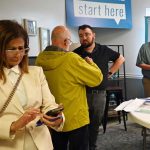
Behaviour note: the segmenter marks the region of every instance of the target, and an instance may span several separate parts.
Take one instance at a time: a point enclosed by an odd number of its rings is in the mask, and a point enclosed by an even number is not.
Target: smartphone
[[[62,116],[58,116],[58,118],[57,116],[60,112],[64,110],[64,107],[59,107],[54,109],[53,109],[47,112],[46,115],[54,117],[55,117],[57,118],[50,119],[50,121],[56,121],[58,119],[62,118]],[[36,126],[40,126],[44,123],[40,121],[42,120],[38,120],[36,124]]]
[[[56,117],[59,113],[63,111],[65,109],[63,107],[59,107],[54,109],[53,109],[47,112],[46,115]]]

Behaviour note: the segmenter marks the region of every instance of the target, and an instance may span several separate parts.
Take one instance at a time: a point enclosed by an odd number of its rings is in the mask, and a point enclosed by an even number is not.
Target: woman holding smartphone
[[[28,66],[28,61],[29,41],[27,33],[20,24],[14,21],[8,20],[0,20],[0,125],[0,149],[3,150],[53,150],[50,133],[47,127],[48,126],[58,131],[62,130],[64,119],[61,112],[58,115],[62,117],[55,117],[46,115],[47,112],[53,109],[58,107],[53,96],[50,91],[46,80],[41,67],[33,66]],[[40,126],[37,125],[37,121],[40,119],[44,123]]]

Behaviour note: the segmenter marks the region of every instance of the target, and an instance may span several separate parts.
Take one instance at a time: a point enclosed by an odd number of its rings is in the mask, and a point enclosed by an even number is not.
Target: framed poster
[[[69,26],[76,27],[85,24],[91,25],[92,27],[111,28],[118,28],[131,29],[132,27],[132,23],[131,4],[131,0],[66,0],[66,17],[67,25]]]
[[[50,30],[49,29],[40,27],[39,29],[39,33],[40,45],[40,50],[44,50],[49,44],[50,46]]]
[[[28,35],[32,35],[33,36],[37,35],[37,22],[34,20],[32,20],[24,19],[24,27],[26,30],[28,34]]]

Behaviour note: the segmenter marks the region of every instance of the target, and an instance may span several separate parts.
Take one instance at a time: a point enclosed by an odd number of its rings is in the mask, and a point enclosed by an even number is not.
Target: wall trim
[[[126,78],[141,79],[144,77],[141,75],[139,75],[126,73]],[[123,78],[125,76],[122,74],[120,74],[120,78]]]

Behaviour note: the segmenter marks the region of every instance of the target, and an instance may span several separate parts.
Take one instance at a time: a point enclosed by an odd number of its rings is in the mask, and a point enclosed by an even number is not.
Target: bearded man
[[[89,144],[90,150],[96,150],[97,145],[96,144],[98,134],[99,130],[99,126],[101,125],[103,115],[106,101],[106,90],[108,78],[110,78],[114,73],[118,71],[118,70],[125,60],[123,56],[119,53],[111,49],[104,45],[101,45],[97,43],[95,43],[95,34],[92,27],[88,25],[81,25],[83,26],[79,26],[78,32],[81,46],[74,50],[74,52],[78,54],[83,58],[90,57],[97,65],[101,70],[103,74],[103,79],[102,83],[98,86],[94,87],[88,87],[86,88],[88,104],[89,108],[90,121],[89,128]],[[113,62],[109,69],[108,64],[110,61]]]

